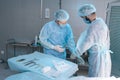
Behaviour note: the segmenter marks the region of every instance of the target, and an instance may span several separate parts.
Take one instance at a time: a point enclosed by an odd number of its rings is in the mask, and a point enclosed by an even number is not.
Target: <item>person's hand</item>
[[[76,59],[76,56],[73,54],[71,54],[70,57],[70,59]]]
[[[55,50],[61,53],[62,52],[66,51],[65,50],[64,48],[61,47],[63,46],[57,45],[55,47],[54,45],[54,50]]]
[[[80,57],[77,57],[78,64],[80,65],[84,65],[85,63],[84,59],[83,58],[79,56]]]
[[[76,52],[73,52],[70,57],[72,58],[76,58],[80,56],[80,54]]]
[[[79,53],[74,53],[72,54],[71,54],[70,58],[75,58],[73,59],[77,58],[77,64],[80,65],[84,65],[85,63],[84,59],[81,57]]]

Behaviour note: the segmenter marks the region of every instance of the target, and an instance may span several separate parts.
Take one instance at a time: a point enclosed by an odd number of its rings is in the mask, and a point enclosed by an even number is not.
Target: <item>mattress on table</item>
[[[78,69],[78,65],[69,61],[55,57],[54,56],[45,54],[44,54],[36,51],[32,53],[27,55],[23,55],[15,57],[8,59],[8,64],[11,70],[22,72],[24,72],[29,71],[38,73],[44,76],[54,80],[61,79],[63,78],[64,79],[69,77],[73,75]]]

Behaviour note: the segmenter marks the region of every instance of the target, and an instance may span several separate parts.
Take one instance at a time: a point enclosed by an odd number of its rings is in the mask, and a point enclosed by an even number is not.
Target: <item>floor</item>
[[[5,63],[0,63],[0,80],[3,80],[7,77],[14,74],[18,73],[19,72],[11,71],[8,67],[7,68]]]

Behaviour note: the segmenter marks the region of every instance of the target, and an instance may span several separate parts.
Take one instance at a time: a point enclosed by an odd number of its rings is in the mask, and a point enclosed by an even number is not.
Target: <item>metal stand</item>
[[[0,63],[4,63],[4,60],[2,59],[0,59]]]
[[[14,44],[15,44],[15,39],[8,39],[6,43],[6,53],[5,58],[5,62],[7,62],[8,56],[8,49],[9,45]],[[15,46],[13,46],[14,48],[14,53],[15,53]],[[15,55],[15,54],[14,54],[14,55]]]

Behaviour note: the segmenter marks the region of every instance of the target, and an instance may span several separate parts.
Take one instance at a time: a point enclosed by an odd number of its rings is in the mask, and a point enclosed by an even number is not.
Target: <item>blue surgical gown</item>
[[[52,21],[51,21],[45,24],[41,30],[40,35],[39,34],[40,41],[44,48],[44,53],[48,54],[53,55],[60,58],[66,59],[66,51],[62,52],[63,53],[58,52],[52,48],[55,47],[53,46],[59,45],[66,49],[67,48],[72,52],[70,53],[75,53],[75,44],[72,30],[70,25],[67,23],[65,27],[63,27],[59,26],[54,20]]]

